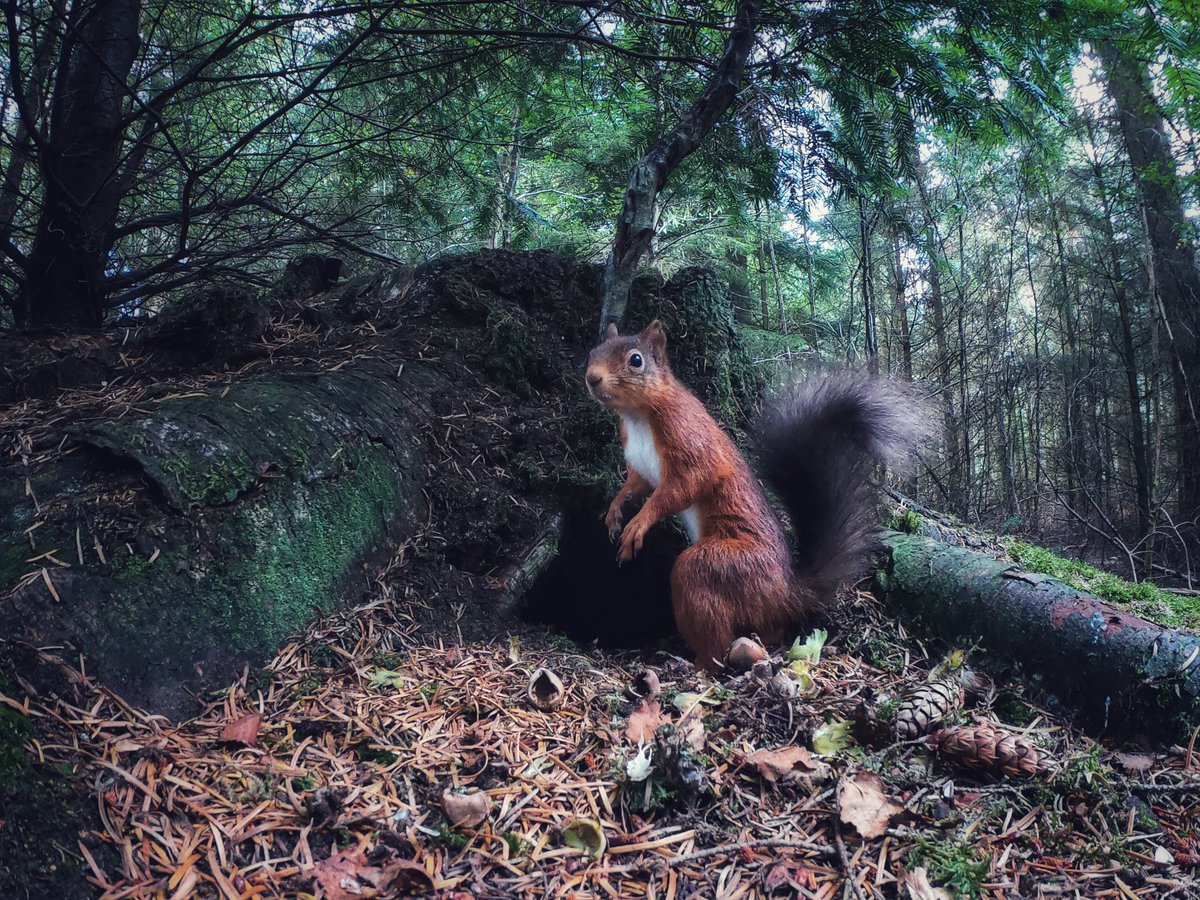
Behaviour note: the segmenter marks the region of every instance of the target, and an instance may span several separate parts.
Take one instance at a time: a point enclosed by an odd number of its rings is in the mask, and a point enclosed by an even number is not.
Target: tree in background
[[[448,251],[545,247],[612,265],[610,286],[626,284],[639,260],[667,274],[687,264],[716,265],[730,285],[742,334],[763,365],[815,356],[883,370],[924,384],[940,405],[946,438],[911,488],[932,505],[1002,529],[1031,533],[1117,559],[1139,577],[1167,568],[1189,577],[1197,532],[1195,228],[1200,39],[1185,3],[871,2],[834,3],[637,0],[619,5],[561,0],[534,3],[320,3],[230,4],[17,0],[6,6],[4,82],[0,83],[0,291],[8,324],[85,328],[150,309],[215,278],[260,283],[300,248],[335,252],[353,267],[420,261]],[[720,103],[691,109],[720,83]]]

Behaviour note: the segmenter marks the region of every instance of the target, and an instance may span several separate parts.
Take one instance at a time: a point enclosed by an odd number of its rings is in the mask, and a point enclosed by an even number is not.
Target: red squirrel
[[[666,333],[657,319],[637,335],[623,336],[610,324],[604,341],[590,353],[585,377],[590,395],[618,416],[628,476],[604,516],[611,540],[620,539],[619,559],[626,562],[641,549],[647,531],[661,520],[680,515],[692,544],[674,562],[671,577],[672,603],[678,630],[695,653],[697,666],[711,671],[722,663],[734,637],[755,633],[766,641],[783,640],[788,630],[847,581],[861,575],[871,549],[877,486],[871,477],[878,462],[902,468],[929,429],[921,407],[888,380],[836,373],[791,386],[769,404],[759,423],[757,439],[762,472],[783,503],[797,535],[795,561],[784,532],[746,460],[696,396],[674,377],[668,361]],[[623,506],[644,499],[641,509],[624,525]]]

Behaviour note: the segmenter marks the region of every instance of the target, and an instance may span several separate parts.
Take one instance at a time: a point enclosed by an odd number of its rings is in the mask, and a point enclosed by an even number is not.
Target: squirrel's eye
[[[634,352],[629,358],[629,364],[632,369],[642,369],[644,362],[641,354]]]

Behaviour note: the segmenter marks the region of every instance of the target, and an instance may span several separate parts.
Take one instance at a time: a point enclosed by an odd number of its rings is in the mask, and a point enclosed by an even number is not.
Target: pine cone
[[[963,691],[957,684],[942,680],[936,680],[911,689],[904,694],[896,711],[893,727],[897,740],[909,740],[928,733],[936,723],[942,720],[962,703]]]
[[[990,723],[981,723],[975,726],[954,728],[937,732],[933,741],[935,748],[944,761],[968,773],[998,778],[1038,775],[1048,770],[1047,759],[1039,748],[1024,738],[1000,730]]]

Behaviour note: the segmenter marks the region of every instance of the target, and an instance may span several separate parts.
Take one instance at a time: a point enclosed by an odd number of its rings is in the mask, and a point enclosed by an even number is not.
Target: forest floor
[[[139,711],[74,670],[84,702],[24,705],[42,735],[37,751],[93,786],[100,825],[63,853],[81,854],[89,880],[107,897],[387,897],[432,892],[445,896],[770,897],[1189,897],[1200,891],[1200,747],[1124,750],[1099,745],[1035,703],[1018,684],[988,684],[953,720],[994,721],[1037,747],[1043,761],[1036,776],[977,782],[945,766],[922,739],[901,742],[873,727],[864,710],[892,706],[906,688],[923,684],[936,661],[865,593],[852,595],[828,624],[832,635],[799,695],[787,699],[754,674],[708,677],[670,654],[583,648],[535,624],[489,638],[476,637],[462,595],[444,595],[425,566],[418,541],[404,547],[376,583],[373,603],[321,619],[258,673],[248,673],[192,721],[174,722]],[[544,666],[562,679],[562,705],[544,712],[530,701],[530,676]],[[638,741],[658,728],[649,777],[635,782]],[[630,689],[648,666],[662,684],[656,703],[638,700]],[[457,805],[442,798],[449,789],[471,790]]]
[[[70,819],[52,805],[19,814],[45,828],[33,834],[106,898],[391,897],[422,893],[493,897],[689,897],[1196,896],[1200,890],[1200,753],[1195,734],[1185,746],[1119,747],[1095,743],[1018,683],[979,683],[944,725],[997,724],[1036,774],[985,781],[962,772],[964,761],[922,739],[897,740],[887,724],[907,690],[921,688],[943,656],[906,633],[869,593],[854,593],[824,624],[831,638],[806,673],[705,676],[672,654],[678,640],[654,643],[670,626],[663,564],[670,535],[653,535],[640,559],[612,575],[611,548],[602,547],[605,578],[584,567],[542,584],[538,621],[595,630],[592,611],[644,650],[615,651],[580,645],[545,626],[502,615],[505,564],[527,550],[559,500],[601,532],[596,473],[613,447],[611,424],[578,398],[578,343],[590,337],[591,321],[563,299],[575,276],[535,279],[522,266],[546,267],[544,259],[490,255],[430,267],[422,303],[387,304],[329,330],[293,319],[278,322],[241,368],[164,377],[116,355],[121,372],[81,407],[69,391],[7,409],[3,452],[13,473],[69,446],[62,430],[92,415],[112,416],[272,367],[336,372],[363,357],[442,358],[461,391],[438,400],[429,430],[429,528],[404,542],[355,607],[319,618],[266,664],[206,698],[199,716],[178,721],[137,708],[98,682],[81,662],[44,658],[70,689],[37,692],[21,681],[21,666],[0,687],[0,738],[10,718],[44,770],[71,775],[90,806]],[[562,681],[561,703],[541,710],[530,696],[531,678],[544,668]],[[647,668],[660,683],[657,698],[633,696]],[[526,331],[536,338],[525,353],[495,360]],[[18,816],[0,808],[0,854]]]

